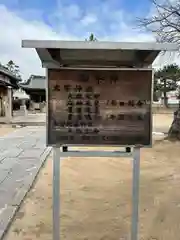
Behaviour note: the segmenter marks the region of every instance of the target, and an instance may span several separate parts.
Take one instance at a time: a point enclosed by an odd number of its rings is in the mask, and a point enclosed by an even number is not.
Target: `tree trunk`
[[[168,107],[168,100],[167,96],[166,87],[167,83],[166,85],[166,79],[164,79],[163,83],[164,87],[163,85],[164,89],[163,95],[164,99],[164,104],[167,109]]]
[[[167,109],[168,107],[168,100],[167,93],[165,92],[163,93],[164,97],[163,95],[164,100],[163,98],[164,102],[164,105]]]
[[[180,106],[178,110],[174,112],[174,117],[173,121],[169,130],[167,139],[172,140],[180,140]]]

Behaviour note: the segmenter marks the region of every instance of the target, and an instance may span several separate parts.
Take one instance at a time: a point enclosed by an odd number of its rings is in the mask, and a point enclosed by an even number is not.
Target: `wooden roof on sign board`
[[[43,67],[51,68],[68,67],[81,67],[85,66],[100,67],[146,67],[151,65],[157,56],[161,51],[174,51],[178,50],[178,46],[175,44],[166,43],[144,42],[104,42],[98,41],[94,42],[86,41],[63,41],[43,40],[45,41],[37,40],[22,40],[22,47],[29,48],[35,48],[41,60]]]

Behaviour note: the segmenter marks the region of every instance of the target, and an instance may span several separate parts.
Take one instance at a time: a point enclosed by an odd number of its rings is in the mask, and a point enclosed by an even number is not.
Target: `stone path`
[[[15,124],[30,126],[36,126],[38,125],[45,126],[46,122],[46,114],[44,113],[28,113],[28,115],[26,116],[22,115],[17,112],[14,112],[14,115],[11,121],[10,122],[10,123],[15,125]],[[0,117],[0,123],[6,123],[7,121],[8,120],[4,117]]]
[[[161,132],[165,134],[167,134],[168,133],[169,127],[153,127],[153,132]]]
[[[28,115],[27,116],[23,116],[16,114],[14,114],[14,116],[11,122],[14,123],[28,123],[26,124],[34,123],[38,124],[39,123],[43,123],[45,126],[46,120],[46,114],[44,113],[28,113]]]
[[[0,139],[0,238],[1,240],[12,218],[33,182],[39,170],[47,156],[50,152],[51,148],[46,148],[45,141],[45,127],[27,127],[18,129],[4,137]]]

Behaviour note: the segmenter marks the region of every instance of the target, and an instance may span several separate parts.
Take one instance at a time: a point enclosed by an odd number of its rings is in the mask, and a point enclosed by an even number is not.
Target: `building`
[[[17,89],[19,90],[14,90],[13,93],[13,99],[16,100],[16,99],[21,100],[26,100],[27,99],[28,100],[30,98],[29,95],[27,95],[25,91],[21,88]]]
[[[39,103],[47,101],[46,100],[46,77],[44,76],[35,75],[31,75],[29,79],[24,83],[21,83],[21,87],[26,93],[26,94],[30,96],[30,100],[35,103]]]
[[[30,98],[30,109],[33,110],[37,110],[44,111],[43,108],[44,110],[46,99],[46,77],[44,76],[35,75],[31,75],[29,79],[26,82],[22,83],[21,82],[21,87]]]
[[[12,105],[13,97],[13,90],[17,89],[19,88],[18,83],[21,79],[17,77],[12,73],[5,67],[1,65],[0,66],[0,117],[6,120],[4,121],[6,122],[10,122],[13,114],[13,109]]]
[[[26,105],[26,109],[29,110],[30,104],[30,100],[28,99],[30,99],[29,95],[27,95],[25,91],[21,88],[17,89],[19,90],[14,90],[13,93],[13,110],[19,110],[21,109],[21,105],[22,107]]]

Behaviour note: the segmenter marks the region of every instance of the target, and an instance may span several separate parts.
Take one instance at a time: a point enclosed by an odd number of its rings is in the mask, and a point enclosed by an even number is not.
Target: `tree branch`
[[[155,12],[154,16],[152,15],[151,17],[138,19],[138,23],[139,27],[144,28],[149,31],[153,32],[156,36],[157,40],[163,42],[161,41],[175,42],[179,44],[180,44],[180,3],[178,2],[174,3],[174,4],[167,0],[165,4],[160,4],[159,5],[158,0],[151,0],[151,1],[155,8]]]

